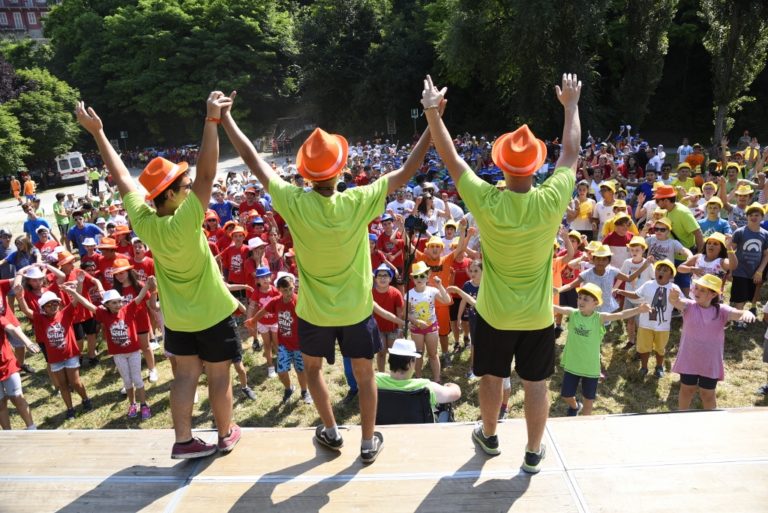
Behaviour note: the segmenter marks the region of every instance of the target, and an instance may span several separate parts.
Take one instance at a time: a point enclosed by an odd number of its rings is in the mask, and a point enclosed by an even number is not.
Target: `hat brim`
[[[403,351],[391,348],[389,349],[388,350],[389,354],[407,357],[422,358],[422,354],[421,354],[417,352]]]
[[[116,267],[115,267],[111,269],[113,274],[115,274],[129,270],[133,269],[135,267],[131,265],[128,266]]]
[[[119,249],[117,245],[102,245],[100,244],[95,247],[98,249],[115,250]]]
[[[318,173],[310,171],[305,167],[307,163],[303,157],[303,153],[300,148],[297,154],[296,161],[297,170],[301,176],[308,180],[315,182],[320,182],[332,179],[339,175],[346,165],[347,161],[349,147],[348,142],[343,136],[336,134],[328,134],[337,141],[341,148],[341,154],[337,164],[324,172]]]
[[[75,260],[75,256],[73,255],[71,255],[57,262],[58,265],[65,265],[74,261]]]
[[[705,288],[717,294],[720,294],[721,290],[717,289],[714,288],[705,282],[704,282],[700,279],[696,279],[692,282],[698,286]]]
[[[598,297],[589,290],[588,289],[580,287],[576,289],[577,294],[584,294],[588,295],[596,300],[599,307],[602,303],[602,299]]]
[[[540,168],[546,159],[547,153],[546,144],[541,140],[537,138],[535,140],[538,147],[537,159],[530,163],[524,167],[518,167],[512,166],[504,161],[501,156],[502,149],[507,140],[512,136],[514,132],[509,132],[498,138],[494,143],[492,149],[492,159],[495,165],[497,166],[506,174],[523,177],[531,175]]]
[[[148,200],[152,200],[163,192],[182,174],[188,170],[188,162],[179,162],[175,168],[174,172],[172,174],[171,178],[168,179],[167,185],[159,189],[153,191],[144,197]]]

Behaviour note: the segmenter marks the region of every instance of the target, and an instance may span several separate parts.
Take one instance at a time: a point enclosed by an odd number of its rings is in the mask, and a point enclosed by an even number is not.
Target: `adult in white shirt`
[[[659,145],[655,150],[655,154],[648,162],[646,166],[646,170],[655,170],[658,174],[661,170],[661,168],[665,160],[666,156],[663,145]]]
[[[449,210],[451,219],[458,222],[464,215],[464,212],[461,207],[450,201],[447,193],[444,192],[441,194],[443,202],[445,206]]]
[[[693,148],[689,144],[688,138],[683,138],[682,143],[677,149],[678,163],[684,162],[689,155],[693,152]]]
[[[415,207],[415,202],[405,198],[405,187],[402,187],[396,190],[396,198],[387,204],[386,209],[388,211],[392,211],[399,215],[406,216],[411,214]]]
[[[595,237],[598,241],[600,239],[599,234],[602,234],[603,227],[606,221],[614,216],[613,208],[615,201],[614,197],[615,193],[615,186],[613,182],[608,181],[600,183],[599,190],[602,197],[602,200],[597,203],[593,211],[592,218],[597,220],[598,225],[595,233]]]

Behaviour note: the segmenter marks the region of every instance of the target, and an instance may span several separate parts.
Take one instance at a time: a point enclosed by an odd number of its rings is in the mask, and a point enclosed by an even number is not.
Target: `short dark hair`
[[[276,285],[278,289],[285,288],[286,288],[290,285],[294,284],[294,280],[289,276],[282,276],[279,280],[278,278]]]
[[[388,359],[390,371],[394,372],[401,371],[406,371],[412,361],[415,361],[415,357],[403,356],[390,353]]]
[[[165,203],[167,199],[166,193],[169,191],[174,191],[172,192],[178,193],[181,187],[182,182],[184,178],[189,173],[185,172],[180,175],[164,190],[157,196],[153,200],[155,207],[162,207]]]
[[[57,201],[60,201],[65,198],[65,194],[60,192],[56,194],[55,197]]]

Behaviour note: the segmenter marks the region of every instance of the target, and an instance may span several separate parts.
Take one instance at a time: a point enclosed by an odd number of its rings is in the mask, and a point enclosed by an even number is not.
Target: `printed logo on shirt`
[[[111,324],[110,328],[110,332],[112,340],[115,344],[121,347],[127,347],[130,343],[128,336],[128,327],[124,321],[125,320],[120,319]]]
[[[762,248],[762,244],[763,244],[761,239],[750,239],[745,241],[742,247],[742,249],[745,253],[749,252],[753,252],[757,253],[762,254],[763,249]]]
[[[663,287],[659,287],[656,292],[651,303],[652,310],[649,314],[649,321],[657,321],[659,325],[663,324],[666,320],[664,315],[667,308],[667,290]]]
[[[111,267],[108,267],[104,272],[104,277],[108,283],[112,284],[114,283],[113,276],[113,272]]]
[[[231,257],[230,262],[230,273],[240,273],[242,270],[243,262],[242,258],[240,254],[236,254]]]
[[[61,323],[55,323],[50,325],[47,329],[46,334],[50,345],[54,348],[59,349],[63,349],[65,346],[65,331]]]
[[[144,282],[147,278],[145,270],[140,268],[141,269],[138,269],[134,268],[134,269],[137,273],[139,280],[140,281]]]
[[[574,328],[574,332],[579,336],[585,337],[589,337],[591,332],[591,330],[582,325],[576,325]]]
[[[278,326],[281,335],[287,338],[292,336],[292,316],[290,311],[282,311],[278,313]]]

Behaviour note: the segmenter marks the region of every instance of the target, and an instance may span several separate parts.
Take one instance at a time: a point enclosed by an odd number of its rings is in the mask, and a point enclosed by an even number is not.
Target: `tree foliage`
[[[49,44],[31,39],[0,39],[0,54],[17,69],[26,68],[46,68],[50,66],[53,55],[53,50]]]
[[[701,15],[708,25],[703,44],[712,57],[711,65],[715,115],[714,144],[719,141],[723,133],[728,131],[733,124],[733,119],[728,115],[740,109],[742,104],[755,99],[744,94],[765,66],[768,55],[768,3],[748,0],[701,0]]]
[[[28,140],[22,135],[18,120],[4,105],[0,105],[0,174],[5,175],[15,173],[24,165],[24,158],[29,155]]]

